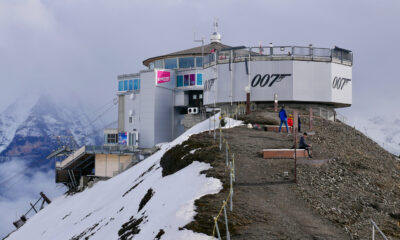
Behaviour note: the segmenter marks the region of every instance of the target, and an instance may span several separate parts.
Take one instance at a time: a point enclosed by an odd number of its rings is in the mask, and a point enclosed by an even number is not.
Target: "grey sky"
[[[116,78],[118,74],[135,72],[144,68],[141,63],[145,58],[197,46],[193,41],[193,32],[208,39],[212,31],[212,20],[218,16],[223,43],[230,45],[257,45],[272,42],[276,45],[307,45],[311,43],[319,47],[332,47],[336,45],[354,51],[353,81],[353,106],[350,110],[364,117],[379,113],[378,102],[383,103],[385,109],[398,110],[397,103],[400,103],[398,73],[400,46],[400,33],[397,26],[400,22],[400,0],[376,1],[359,0],[257,1],[217,1],[213,0],[193,1],[171,0],[149,1],[115,0],[111,1],[99,0],[9,0],[0,2],[0,111],[9,103],[29,90],[43,89],[65,99],[72,99],[71,92],[92,104],[101,105],[112,99],[116,92]],[[347,110],[345,114],[352,114]]]

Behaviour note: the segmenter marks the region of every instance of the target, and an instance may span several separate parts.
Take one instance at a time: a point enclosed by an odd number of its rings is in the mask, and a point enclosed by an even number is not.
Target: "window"
[[[140,79],[134,79],[134,83],[133,88],[135,90],[139,90],[140,88]]]
[[[163,64],[163,60],[158,60],[154,62],[154,67],[157,68],[164,68]]]
[[[128,90],[132,91],[133,89],[133,80],[129,80],[129,83]]]
[[[200,93],[199,95],[199,99],[203,99],[203,94]]]
[[[167,69],[176,69],[177,67],[177,59],[175,58],[169,58],[171,59],[165,59],[164,61],[166,70]]]
[[[129,117],[129,123],[132,123],[133,121],[133,117]]]
[[[195,74],[190,74],[190,86],[194,86],[196,83],[195,78]]]
[[[197,99],[197,95],[195,94],[192,96],[193,100],[196,100]]]
[[[183,75],[178,75],[177,78],[177,87],[182,87],[183,85]]]
[[[106,134],[105,137],[105,143],[108,144],[117,144],[118,136],[118,134]]]
[[[124,91],[127,91],[128,89],[128,80],[124,80]]]
[[[196,67],[203,67],[203,57],[196,57]]]
[[[151,62],[149,65],[149,69],[152,69],[150,70],[154,69],[154,62]]]
[[[189,75],[184,75],[184,86],[189,86]]]
[[[123,81],[119,81],[118,84],[118,91],[123,91]]]
[[[202,74],[197,74],[197,85],[203,85]]]
[[[179,58],[179,68],[193,68],[194,66],[194,57],[186,57],[182,58]]]

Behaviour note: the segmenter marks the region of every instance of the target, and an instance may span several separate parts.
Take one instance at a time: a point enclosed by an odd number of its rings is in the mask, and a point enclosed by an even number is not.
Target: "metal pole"
[[[232,172],[231,170],[230,177],[230,211],[233,211],[233,203],[232,199],[233,195],[233,179]]]
[[[294,111],[294,122],[293,126],[294,138],[294,180],[296,184],[297,182],[297,136],[298,118],[298,112],[296,111]]]
[[[226,165],[227,167],[229,163],[228,162],[228,144],[226,141]]]
[[[222,148],[222,130],[220,127],[220,131],[219,144],[219,149],[221,152]]]
[[[229,231],[228,222],[226,210],[226,203],[227,202],[223,201],[224,214],[225,218],[226,230],[226,239],[229,240],[230,240],[230,236]]]
[[[373,224],[372,225],[372,240],[375,240],[375,228]]]
[[[312,120],[313,116],[312,112],[312,108],[310,108],[309,111],[309,130],[312,131]]]
[[[215,225],[218,237],[219,240],[221,240],[221,237],[218,225],[217,219],[218,218],[214,217]]]

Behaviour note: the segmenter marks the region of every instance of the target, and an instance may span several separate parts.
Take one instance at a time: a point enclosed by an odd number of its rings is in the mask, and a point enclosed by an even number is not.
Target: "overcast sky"
[[[154,56],[197,46],[193,41],[193,32],[208,39],[213,30],[212,25],[214,17],[218,17],[223,43],[230,45],[259,45],[260,41],[266,45],[271,41],[276,45],[307,45],[311,43],[318,47],[332,47],[336,45],[354,51],[353,81],[353,106],[346,114],[360,114],[367,116],[379,113],[383,109],[378,106],[383,105],[384,110],[398,111],[397,103],[400,103],[398,76],[400,49],[400,34],[398,25],[400,21],[400,0],[373,1],[355,0],[264,1],[221,1],[211,0],[193,1],[171,0],[149,1],[117,0],[1,0],[0,8],[0,110],[16,98],[36,89],[43,89],[61,98],[68,99],[77,98],[69,96],[79,96],[88,103],[100,106],[114,97],[116,92],[116,75],[124,73],[132,73],[144,68],[142,60]]]

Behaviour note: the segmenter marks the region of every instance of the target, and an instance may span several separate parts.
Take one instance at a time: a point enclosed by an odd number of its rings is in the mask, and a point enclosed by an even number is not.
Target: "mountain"
[[[88,111],[81,106],[68,106],[64,104],[58,103],[48,95],[35,95],[33,94],[22,97],[8,107],[5,111],[0,114],[0,156],[5,157],[16,157],[25,159],[29,161],[34,165],[41,165],[35,163],[43,159],[52,151],[60,147],[60,142],[68,142],[76,146],[85,144],[90,145],[102,143],[102,126],[97,122],[93,122],[88,116]],[[64,136],[59,138],[56,136]]]
[[[161,157],[169,150],[187,140],[191,135],[208,130],[209,122],[207,119],[191,128],[172,142],[161,145],[161,149],[148,158],[122,173],[106,181],[99,182],[85,191],[69,195],[62,196],[56,199],[37,214],[28,220],[26,224],[10,235],[6,240],[21,239],[61,240],[74,239],[139,239],[215,239],[211,237],[182,228],[192,220],[196,214],[195,200],[209,194],[214,194],[222,190],[222,183],[219,179],[207,176],[202,172],[212,167],[209,163],[196,161],[178,171],[165,176],[160,161]],[[230,119],[228,126],[235,127],[241,122]],[[210,220],[210,229],[213,224]]]
[[[362,132],[367,136],[376,142],[385,149],[390,152],[398,156],[400,155],[400,116],[385,117],[379,116],[375,116],[365,119],[367,120],[359,120],[356,125],[356,128]]]

